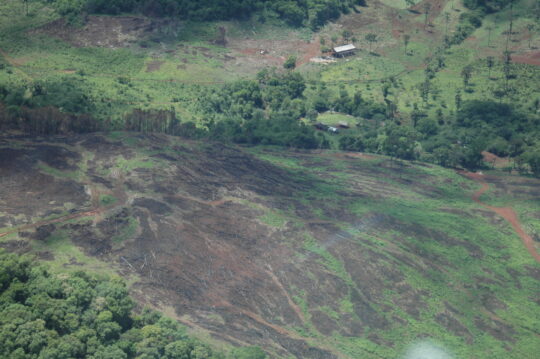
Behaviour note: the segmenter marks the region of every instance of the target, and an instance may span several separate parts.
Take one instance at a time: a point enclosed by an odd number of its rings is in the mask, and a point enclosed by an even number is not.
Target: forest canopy
[[[105,14],[134,13],[160,17],[165,16],[172,16],[187,20],[222,20],[247,18],[255,12],[261,12],[261,19],[264,19],[265,14],[274,14],[292,26],[308,25],[314,28],[318,28],[328,21],[339,17],[341,13],[348,13],[356,5],[365,5],[365,0],[246,0],[102,0],[46,0],[54,5],[60,14],[72,18],[78,17],[87,13]]]
[[[133,358],[156,359],[229,359],[252,358],[263,359],[267,356],[259,347],[247,347],[234,349],[228,356],[214,351],[208,346],[187,336],[185,329],[177,322],[154,311],[145,309],[140,314],[134,313],[134,304],[123,281],[94,276],[81,271],[70,274],[55,275],[29,257],[9,254],[0,249],[0,357],[15,359],[67,359],[78,358],[101,359],[126,359]]]

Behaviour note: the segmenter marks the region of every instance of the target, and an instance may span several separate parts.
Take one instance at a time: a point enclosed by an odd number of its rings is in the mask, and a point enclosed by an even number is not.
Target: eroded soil
[[[355,358],[335,342],[339,340],[367,340],[372,344],[358,347],[365,358],[385,358],[388,348],[400,348],[404,343],[390,339],[386,333],[409,327],[413,336],[429,335],[414,330],[414,322],[429,322],[474,347],[479,332],[485,332],[511,349],[526,329],[520,328],[499,313],[507,308],[498,289],[516,288],[537,272],[531,264],[527,270],[510,268],[502,274],[485,264],[486,270],[471,274],[468,282],[452,279],[452,295],[441,298],[431,285],[447,287],[443,280],[461,269],[447,253],[457,252],[473,261],[485,261],[491,249],[421,223],[405,219],[381,206],[399,197],[412,203],[444,198],[445,193],[436,177],[376,156],[306,152],[279,153],[269,149],[253,155],[247,150],[215,143],[192,142],[161,135],[119,134],[51,138],[46,140],[11,138],[0,139],[0,232],[2,247],[14,252],[32,253],[33,242],[46,243],[58,233],[69,233],[69,241],[93,258],[97,258],[134,282],[131,290],[140,303],[163,309],[193,329],[209,333],[216,339],[238,345],[260,345],[272,355],[305,358]],[[446,207],[439,209],[450,216],[473,216],[492,226],[506,227],[481,213]],[[41,250],[36,256],[44,260],[55,260],[55,253]],[[65,266],[84,266],[73,257]],[[474,181],[463,189],[473,192]],[[460,304],[462,296],[467,302],[467,309]],[[366,210],[354,210],[362,202]],[[434,296],[441,305],[433,307]],[[526,188],[535,189],[536,181]]]

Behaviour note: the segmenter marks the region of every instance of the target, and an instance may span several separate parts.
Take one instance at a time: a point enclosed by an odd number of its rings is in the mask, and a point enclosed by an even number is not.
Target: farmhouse
[[[333,55],[336,57],[343,57],[355,54],[356,48],[353,44],[349,44],[343,46],[335,47],[333,50]]]

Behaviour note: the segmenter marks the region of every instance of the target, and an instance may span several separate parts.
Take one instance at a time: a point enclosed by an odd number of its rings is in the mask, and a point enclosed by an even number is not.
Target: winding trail
[[[523,229],[516,213],[511,207],[497,207],[491,206],[481,201],[480,198],[482,194],[489,190],[490,186],[486,181],[482,174],[463,171],[459,171],[459,173],[480,183],[483,186],[473,194],[472,199],[477,203],[502,217],[511,224],[515,232],[519,235],[530,254],[534,257],[536,261],[540,263],[540,253],[538,253],[534,245],[534,241],[531,236],[526,233]]]

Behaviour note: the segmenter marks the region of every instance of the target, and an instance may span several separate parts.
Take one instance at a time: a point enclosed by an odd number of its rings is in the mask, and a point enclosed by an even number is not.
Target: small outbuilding
[[[346,129],[350,128],[349,124],[347,123],[349,122],[343,121],[339,121],[338,126],[341,128]]]
[[[340,47],[335,47],[333,50],[333,55],[336,57],[343,57],[347,56],[354,55],[357,49],[353,44],[347,44],[349,45],[338,46]]]

